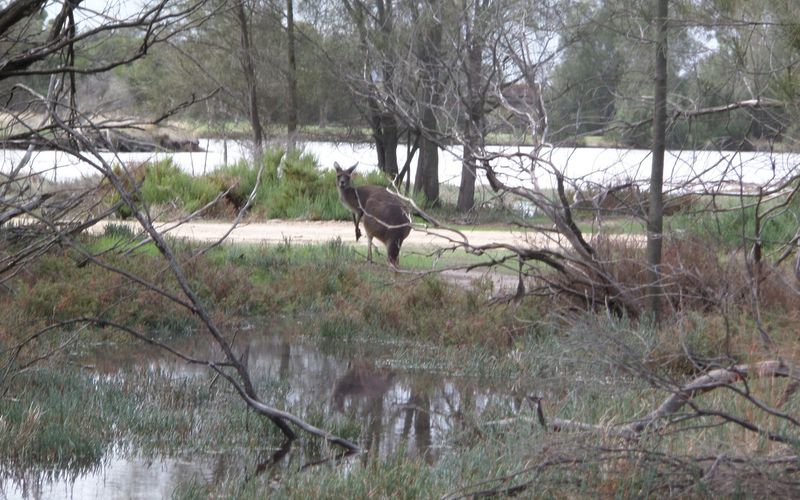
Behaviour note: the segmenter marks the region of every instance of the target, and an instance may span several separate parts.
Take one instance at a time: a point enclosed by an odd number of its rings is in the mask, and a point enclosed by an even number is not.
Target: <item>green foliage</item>
[[[254,214],[271,218],[297,218],[315,213],[312,207],[323,195],[321,174],[317,171],[313,156],[297,153],[287,156],[282,150],[271,150],[264,154],[262,167],[243,160],[235,165],[222,168],[210,175],[225,185],[233,186],[229,199],[237,210],[242,208],[258,182],[259,169],[263,167],[260,185],[256,191],[250,211]]]
[[[155,204],[180,203],[187,212],[192,212],[212,201],[219,191],[213,185],[201,179],[184,172],[170,160],[166,160],[148,165],[145,170],[141,193],[142,199],[149,204]]]
[[[741,248],[747,250],[751,248],[755,240],[756,209],[753,200],[748,199],[745,206],[739,208],[729,207],[720,212],[706,211],[696,214],[685,214],[672,217],[669,224],[672,230],[684,232],[704,239],[713,238],[728,248]],[[784,245],[794,237],[800,224],[800,196],[795,195],[788,205],[763,218],[761,224],[761,240],[763,248],[768,251]],[[780,200],[773,200],[762,205],[759,210],[761,217],[770,208],[781,202]]]
[[[214,183],[226,189],[231,189],[228,199],[237,209],[243,207],[258,182],[259,167],[245,160],[240,160],[238,163],[221,167],[207,177]],[[257,207],[266,206],[268,199],[268,193],[263,186],[276,183],[278,179],[278,169],[284,156],[284,151],[275,149],[266,151],[263,155],[262,189],[257,190],[253,202],[255,212]]]
[[[263,156],[260,183],[248,211],[256,217],[319,220],[347,220],[351,215],[340,202],[333,171],[320,171],[314,155],[297,152],[287,155],[281,150],[269,150]],[[134,191],[134,200],[152,207],[164,206],[168,215],[176,211],[190,213],[208,204],[222,193],[227,193],[224,198],[208,211],[205,215],[230,214],[243,208],[258,183],[260,167],[244,160],[232,165],[226,166],[204,176],[194,177],[182,171],[170,159],[161,162],[144,164],[129,175],[140,183],[139,191]],[[362,182],[371,184],[388,185],[388,180],[378,172],[370,172]],[[117,212],[124,218],[132,213],[126,205]],[[109,204],[116,202],[120,197],[115,192],[107,198]],[[120,170],[119,175],[125,174]]]
[[[335,177],[330,172],[323,174],[317,168],[314,156],[296,154],[286,158],[282,171],[282,175],[265,184],[264,189],[268,201],[263,207],[259,207],[268,218],[299,218],[315,220],[322,219],[344,219],[347,215],[346,209],[340,203],[335,184]]]
[[[263,188],[263,194],[259,204],[254,210],[263,214],[268,218],[298,218],[314,220],[347,220],[351,215],[340,201],[335,180],[335,172],[328,170],[322,173],[317,166],[317,161],[312,155],[296,153],[284,159],[281,175],[268,176]],[[365,183],[386,185],[387,181],[380,173],[374,172],[367,175]],[[274,172],[278,169],[268,165],[268,171]]]
[[[799,54],[798,2],[783,2],[726,0],[710,2],[672,2],[669,9],[677,18],[747,19],[759,24],[758,28],[738,25],[711,24],[702,28],[668,30],[668,57],[669,113],[677,118],[670,123],[667,139],[670,148],[696,148],[755,149],[767,142],[772,146],[782,141],[790,147],[796,137],[796,111],[790,103],[795,102],[800,83],[795,70],[775,71],[774,67],[794,68]],[[652,11],[624,2],[611,0],[603,2],[581,2],[565,6],[563,18],[568,21],[563,37],[570,40],[552,73],[546,96],[552,133],[555,140],[577,143],[575,136],[601,130],[618,143],[643,148],[650,148],[653,77],[654,73],[652,47],[629,35],[635,31],[651,32],[653,20]],[[720,107],[756,97],[779,100],[789,106],[767,109],[741,109],[680,118],[680,112]],[[787,21],[770,26],[766,19],[781,19]],[[616,127],[618,123],[637,124],[633,127]]]
[[[169,159],[153,163],[146,163],[123,168],[117,164],[114,168],[114,173],[122,181],[122,188],[126,190],[135,204],[143,203],[149,207],[158,206],[180,207],[187,212],[191,213],[211,202],[220,192],[219,187],[205,179],[192,176],[184,172]],[[132,216],[131,208],[123,203],[117,210],[117,215],[124,220]],[[119,193],[115,190],[111,190],[106,198],[106,204],[111,205],[119,203],[121,199]]]
[[[109,223],[105,226],[103,234],[108,237],[117,239],[124,240],[132,239],[134,236],[134,232],[130,225],[125,224]]]
[[[590,22],[592,36],[578,36],[575,43],[567,46],[562,63],[555,68],[553,76],[554,80],[551,110],[553,119],[558,123],[575,125],[568,129],[558,128],[562,138],[588,133],[597,129],[598,125],[613,119],[616,107],[615,97],[626,67],[626,58],[623,48],[623,37],[613,29],[608,28],[613,11],[612,7],[599,7],[593,12],[589,12],[586,4],[579,4],[571,14],[575,21]],[[603,64],[596,63],[603,60]]]

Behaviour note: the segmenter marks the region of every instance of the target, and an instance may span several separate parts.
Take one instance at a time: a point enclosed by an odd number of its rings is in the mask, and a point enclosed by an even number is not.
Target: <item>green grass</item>
[[[121,394],[108,394],[108,398],[101,397],[92,390],[91,380],[71,370],[55,371],[45,369],[32,371],[5,383],[4,388],[15,396],[0,398],[0,413],[3,417],[0,424],[3,428],[0,434],[0,449],[6,466],[35,463],[46,467],[71,468],[83,470],[98,464],[113,439],[118,436],[112,431],[114,419],[108,412],[116,408],[122,408],[128,403]]]
[[[137,233],[129,225],[110,222],[106,225],[102,235],[89,239],[86,249],[89,253],[96,255],[100,255],[108,253],[113,253],[130,252],[141,255],[147,255],[151,257],[156,257],[161,254],[152,242],[148,242],[142,233]]]
[[[402,268],[407,270],[430,271],[452,268],[464,268],[481,264],[487,264],[493,261],[499,261],[510,256],[510,252],[499,250],[492,250],[480,255],[468,252],[460,248],[452,250],[442,250],[427,248],[419,248],[412,245],[405,245],[401,253],[401,262]],[[516,259],[512,259],[505,266],[494,268],[498,272],[511,273],[516,267]],[[380,251],[385,253],[381,246]],[[474,273],[479,275],[479,270]],[[489,270],[488,266],[483,269]]]
[[[151,205],[158,204],[166,204],[173,201],[181,204],[187,212],[192,212],[212,201],[217,194],[217,190],[214,186],[184,172],[169,159],[149,165],[146,170],[141,190],[142,199]]]

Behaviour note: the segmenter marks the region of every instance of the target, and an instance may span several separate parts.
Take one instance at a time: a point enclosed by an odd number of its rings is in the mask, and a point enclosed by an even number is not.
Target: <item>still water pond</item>
[[[493,414],[517,413],[520,401],[486,384],[457,373],[451,368],[413,361],[426,348],[415,345],[360,340],[350,345],[333,342],[318,343],[308,339],[251,331],[239,344],[239,349],[249,346],[249,365],[254,379],[281,383],[287,388],[286,401],[290,407],[310,407],[322,401],[332,413],[344,414],[358,422],[364,430],[358,442],[374,456],[407,453],[434,463],[446,452],[446,440],[464,416],[477,417],[491,408]],[[101,466],[87,472],[59,474],[55,477],[45,472],[6,473],[0,480],[0,498],[17,499],[52,498],[98,499],[157,498],[169,497],[179,485],[195,482],[214,484],[222,480],[232,466],[241,466],[241,462],[233,458],[237,451],[221,449],[210,453],[176,457],[141,457],[109,450]],[[196,365],[188,365],[159,351],[137,347],[133,353],[129,350],[107,353],[91,362],[98,377],[125,376],[125,366],[166,374],[175,380],[209,380],[209,370]],[[196,355],[218,356],[204,338],[178,347]],[[290,450],[282,460],[296,468],[302,467],[306,459],[300,450]],[[259,464],[245,464],[249,470],[258,471]],[[275,450],[268,450],[265,459],[272,459]],[[433,353],[423,358],[436,359]],[[362,456],[347,460],[365,460]]]

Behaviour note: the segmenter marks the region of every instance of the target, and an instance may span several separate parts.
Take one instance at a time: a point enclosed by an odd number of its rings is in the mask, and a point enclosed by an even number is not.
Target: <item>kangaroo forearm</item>
[[[357,215],[353,213],[353,220],[355,227],[355,236],[357,242],[359,240],[361,236],[361,232],[359,226],[361,218],[363,212],[362,212]]]

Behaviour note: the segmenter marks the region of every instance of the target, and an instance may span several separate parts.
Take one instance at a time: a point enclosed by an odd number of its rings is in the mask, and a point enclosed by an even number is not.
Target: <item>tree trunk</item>
[[[382,145],[384,155],[382,171],[393,178],[398,174],[397,147],[399,142],[397,121],[391,113],[384,113],[381,118],[382,130],[382,136],[383,140]]]
[[[427,27],[422,29],[422,35],[418,40],[415,50],[419,59],[422,70],[421,74],[422,92],[420,104],[421,115],[419,124],[421,136],[414,191],[417,193],[422,191],[428,205],[438,204],[439,192],[438,159],[438,122],[434,112],[441,104],[441,84],[440,79],[441,49],[443,36],[442,19],[438,11],[441,3],[437,0],[426,0],[431,12],[430,18],[416,21],[426,23]]]
[[[380,33],[380,39],[385,51],[384,59],[381,64],[382,72],[382,84],[385,93],[384,106],[379,115],[381,130],[383,157],[383,172],[394,178],[398,174],[397,147],[399,141],[397,120],[395,113],[394,71],[396,62],[396,57],[393,49],[392,36],[394,29],[394,7],[393,0],[376,0],[375,4],[377,8],[378,16],[377,21]]]
[[[422,192],[428,205],[434,205],[438,203],[439,193],[438,170],[438,146],[436,142],[430,135],[430,133],[437,130],[437,120],[430,106],[423,111],[422,124],[424,131],[420,139],[420,144],[414,190],[415,193]]]
[[[287,151],[292,152],[295,148],[298,122],[297,101],[297,76],[296,61],[293,0],[286,0],[287,4],[287,38],[288,68],[287,77],[288,83],[287,124]]]
[[[380,83],[374,81],[372,71],[367,71],[366,87],[367,97],[367,107],[366,116],[372,131],[373,138],[376,148],[378,169],[394,177],[398,172],[397,155],[396,150],[399,139],[397,120],[392,113],[394,103],[390,98],[385,101],[381,100],[381,94],[392,96],[392,85],[394,64],[392,52],[388,52],[380,66]],[[366,65],[371,68],[370,45],[367,24],[369,20],[373,20],[378,30],[380,45],[388,50],[390,40],[393,29],[393,0],[375,0],[374,4],[377,10],[377,16],[370,16],[363,1],[352,2],[345,0],[344,7],[358,28],[361,52]],[[384,86],[384,90],[379,89]]]
[[[663,217],[663,202],[662,193],[664,162],[666,139],[667,47],[667,30],[668,0],[657,0],[655,74],[655,101],[654,105],[652,159],[650,186],[650,199],[647,230],[647,254],[650,284],[649,289],[651,315],[657,322],[659,319],[662,288],[660,282],[660,267],[662,255]]]
[[[239,25],[241,38],[241,48],[242,52],[240,60],[245,76],[246,86],[247,84],[249,115],[253,135],[254,147],[254,155],[256,159],[260,159],[263,149],[263,130],[261,124],[259,115],[257,91],[257,84],[255,70],[251,48],[250,31],[248,20],[245,11],[244,0],[238,0],[236,3],[236,14]]]
[[[394,177],[398,172],[397,153],[396,149],[399,141],[397,124],[395,118],[389,113],[381,112],[377,98],[369,98],[368,105],[369,122],[372,130],[373,139],[375,143],[378,165],[378,169]]]
[[[477,166],[477,157],[483,150],[483,136],[476,133],[474,124],[471,121],[464,125],[468,130],[465,131],[465,140],[463,154],[461,178],[457,203],[457,208],[459,212],[466,213],[472,211],[475,205],[475,190]]]
[[[485,142],[484,131],[484,100],[481,94],[482,57],[483,51],[482,30],[479,25],[481,16],[481,2],[475,1],[474,6],[474,14],[470,17],[465,4],[464,19],[464,39],[468,52],[464,67],[467,89],[466,103],[467,111],[467,119],[464,125],[464,143],[461,178],[457,205],[457,209],[463,213],[473,210],[475,203],[475,188],[477,163],[476,158],[483,154]]]

